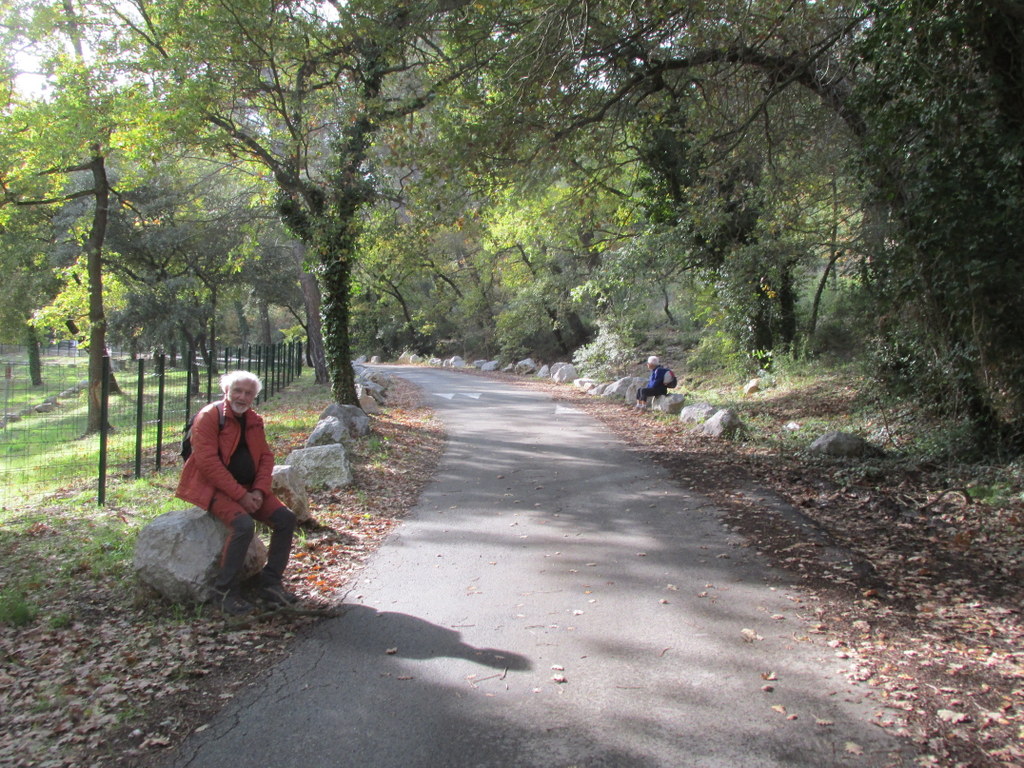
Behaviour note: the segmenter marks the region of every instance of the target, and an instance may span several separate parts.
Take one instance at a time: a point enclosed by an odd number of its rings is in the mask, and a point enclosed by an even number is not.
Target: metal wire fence
[[[116,355],[105,357],[105,374],[98,384],[101,428],[93,433],[88,430],[89,375],[87,353],[66,349],[47,348],[42,357],[42,383],[33,384],[25,348],[0,347],[0,368],[4,373],[0,402],[0,506],[8,510],[39,504],[47,494],[75,495],[94,490],[97,503],[105,503],[107,479],[114,477],[140,477],[178,460],[183,428],[189,417],[207,403],[220,398],[219,373],[234,369],[250,370],[260,376],[264,385],[259,400],[264,403],[302,373],[302,344],[296,343],[228,349],[211,364],[197,359],[194,365],[163,355],[136,360]]]

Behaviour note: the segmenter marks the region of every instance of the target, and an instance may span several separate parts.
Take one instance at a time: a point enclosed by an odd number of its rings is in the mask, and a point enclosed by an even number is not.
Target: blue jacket
[[[647,387],[652,388],[664,386],[664,378],[669,369],[659,365],[653,370],[651,372]]]

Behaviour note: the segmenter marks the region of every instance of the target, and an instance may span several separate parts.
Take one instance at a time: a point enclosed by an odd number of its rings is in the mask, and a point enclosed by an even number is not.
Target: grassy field
[[[42,386],[31,386],[26,361],[5,361],[3,403],[6,416],[0,435],[0,512],[22,509],[39,501],[44,494],[82,490],[84,483],[91,483],[94,493],[98,484],[100,435],[87,433],[87,359],[56,357],[46,359]],[[161,420],[159,408],[159,378],[153,361],[145,361],[141,381],[136,361],[123,361],[114,375],[120,392],[109,396],[109,421],[111,429],[107,437],[107,477],[120,478],[135,476],[137,455],[141,457],[138,468],[141,474],[154,471],[159,450],[162,465],[176,458],[186,417],[187,376],[185,370],[167,367],[163,388],[164,407]],[[201,395],[192,397],[187,410],[190,415],[207,403],[205,381]],[[46,412],[31,410],[49,401],[54,405]]]
[[[84,573],[101,580],[120,578],[127,568],[137,530],[161,513],[183,506],[172,494],[181,465],[176,441],[166,453],[165,471],[135,480],[127,473],[113,474],[108,485],[106,506],[96,506],[94,475],[65,480],[59,491],[22,498],[21,503],[0,509],[0,551],[21,565],[7,569],[0,590],[0,623],[34,620],[36,611],[29,596],[46,583],[51,587],[54,573],[71,575]],[[267,437],[274,451],[283,451],[304,440],[329,400],[329,393],[312,382],[312,377],[302,378],[259,410],[268,414]],[[46,455],[50,466],[56,466],[59,457],[70,468],[70,451],[64,445]],[[60,624],[60,615],[48,617],[47,622]]]

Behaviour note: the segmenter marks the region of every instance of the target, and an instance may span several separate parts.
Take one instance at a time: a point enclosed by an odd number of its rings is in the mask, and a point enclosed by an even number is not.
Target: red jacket
[[[266,498],[270,496],[274,458],[267,443],[262,417],[250,408],[246,413],[246,441],[256,469],[255,480],[250,489],[240,485],[226,468],[239,442],[241,432],[238,420],[226,400],[206,405],[196,416],[191,433],[192,452],[184,465],[175,496],[206,510],[215,494],[224,494],[236,502],[250,490],[260,490]],[[219,408],[224,408],[225,418],[223,428],[219,426]]]

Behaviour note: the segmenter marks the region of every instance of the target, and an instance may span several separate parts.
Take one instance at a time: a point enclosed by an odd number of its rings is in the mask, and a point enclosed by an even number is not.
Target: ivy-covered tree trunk
[[[340,404],[358,405],[352,364],[351,343],[349,328],[352,267],[360,229],[360,209],[373,195],[361,172],[373,130],[371,120],[365,115],[349,126],[337,142],[333,183],[328,205],[329,219],[317,231],[316,251],[321,261],[322,308],[324,343],[334,398]],[[365,95],[371,100],[380,95],[380,79],[367,83]]]
[[[351,263],[345,255],[337,254],[325,254],[330,263],[325,263],[322,275],[323,291],[323,323],[325,350],[329,369],[331,373],[332,393],[335,401],[341,404],[358,405],[351,356],[349,328],[349,295],[351,279]]]

